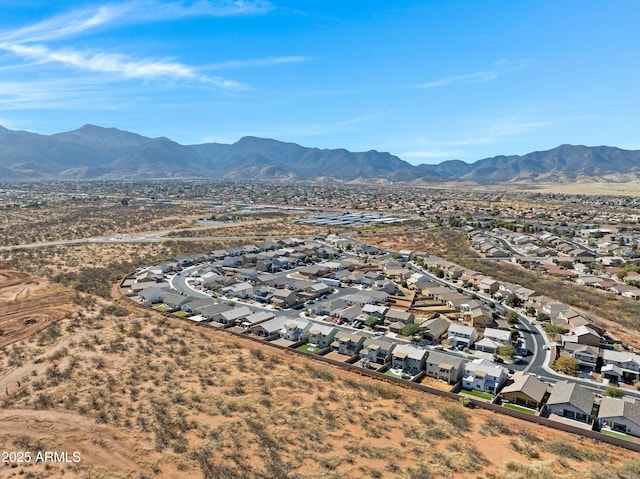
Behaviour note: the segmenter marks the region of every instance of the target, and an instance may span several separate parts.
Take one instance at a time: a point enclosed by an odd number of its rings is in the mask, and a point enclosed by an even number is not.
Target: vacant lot
[[[202,206],[189,204],[179,205],[151,205],[139,206],[105,205],[101,206],[64,204],[58,205],[4,210],[0,220],[0,245],[13,245],[46,242],[108,235],[112,233],[134,233],[150,231],[169,230],[207,213],[208,209]]]
[[[71,300],[73,296],[73,292],[58,285],[52,285],[47,281],[31,275],[11,269],[5,264],[0,263],[0,337],[0,347],[30,336],[62,318],[72,310],[73,306]]]

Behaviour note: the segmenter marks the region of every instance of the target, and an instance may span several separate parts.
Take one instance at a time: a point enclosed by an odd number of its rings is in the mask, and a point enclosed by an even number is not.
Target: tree
[[[412,323],[413,324],[408,324],[404,326],[401,332],[402,336],[413,336],[421,333],[421,328],[418,324]]]
[[[619,388],[613,385],[607,385],[605,389],[605,395],[611,397],[616,398],[620,398],[624,396],[624,392]]]
[[[372,315],[368,315],[365,321],[365,324],[371,328],[374,328],[379,324],[380,320],[378,317]]]
[[[516,350],[514,346],[512,345],[503,345],[505,346],[500,346],[497,351],[499,356],[505,357],[508,358],[513,358],[516,354]]]
[[[522,304],[522,300],[517,296],[513,293],[506,298],[505,303],[507,305],[511,307],[520,307]]]
[[[573,376],[577,375],[578,365],[577,360],[570,356],[562,355],[556,361],[554,365],[554,369],[559,372],[565,374]]]
[[[539,312],[536,316],[536,320],[539,322],[543,322],[550,321],[550,316],[547,314],[543,312]]]
[[[565,332],[565,328],[559,325],[553,324],[554,323],[549,323],[543,328],[547,335],[551,337],[557,335],[555,334],[563,333]]]
[[[505,319],[509,325],[513,325],[517,323],[518,321],[518,315],[516,312],[512,311],[508,311],[505,316]]]
[[[536,308],[532,306],[530,306],[526,308],[526,314],[531,316],[535,316],[536,314]]]

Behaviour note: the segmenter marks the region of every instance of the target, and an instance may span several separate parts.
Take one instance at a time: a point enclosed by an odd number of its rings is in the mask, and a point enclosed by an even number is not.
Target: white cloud
[[[111,26],[128,25],[196,16],[213,16],[222,17],[244,15],[255,15],[267,13],[272,8],[269,2],[244,0],[230,1],[198,1],[188,5],[182,2],[165,2],[154,0],[110,4],[78,10],[56,16],[33,25],[13,30],[0,35],[0,41],[25,43],[26,42],[42,42],[58,40],[78,35],[85,32]]]
[[[75,36],[87,36],[97,30],[113,28],[118,26],[198,16],[213,16],[222,17],[238,15],[257,15],[267,13],[272,7],[269,2],[260,0],[221,0],[192,2],[149,0],[136,0],[128,2],[113,3],[76,10],[56,16],[32,25],[0,33],[0,49],[15,56],[3,55],[4,64],[0,69],[6,71],[32,70],[37,73],[43,73],[33,68],[48,64],[56,64],[95,74],[102,74],[102,81],[142,79],[146,81],[157,80],[183,80],[228,91],[241,91],[251,89],[245,84],[218,76],[209,76],[202,73],[202,69],[169,59],[149,58],[136,58],[130,55],[94,50],[79,50],[72,47],[54,47],[53,43]],[[247,66],[265,66],[306,61],[306,57],[292,56],[282,56],[247,61]],[[46,73],[53,76],[62,72],[49,69]],[[10,63],[18,56],[22,62]],[[25,82],[32,81],[25,77]]]
[[[205,66],[206,69],[215,70],[232,69],[250,67],[259,67],[306,62],[311,60],[311,57],[299,56],[283,56],[279,57],[270,57],[259,59],[253,59],[230,61],[216,63]]]
[[[488,71],[484,72],[477,72],[463,75],[444,77],[434,81],[418,85],[417,88],[426,89],[446,86],[460,84],[470,84],[483,83],[497,79],[501,75],[497,72],[493,71]]]
[[[109,74],[125,79],[137,79],[152,80],[161,79],[176,80],[183,79],[213,85],[219,88],[236,91],[247,90],[247,86],[241,83],[219,77],[210,77],[200,74],[195,68],[176,62],[146,59],[136,60],[124,55],[107,53],[84,53],[68,49],[64,50],[51,50],[41,45],[33,45],[29,46],[20,44],[0,43],[0,49],[11,52],[21,57],[35,60],[41,63],[58,63],[75,68],[92,72]]]

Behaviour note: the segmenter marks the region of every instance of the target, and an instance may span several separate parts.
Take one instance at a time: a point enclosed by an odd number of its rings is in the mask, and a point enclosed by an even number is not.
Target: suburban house
[[[362,359],[375,364],[387,364],[391,359],[392,352],[396,346],[396,342],[390,340],[384,337],[370,337],[364,341],[363,346],[359,353]]]
[[[335,336],[334,340],[331,344],[332,348],[340,354],[351,356],[358,354],[368,336],[358,332],[351,333],[341,332]]]
[[[423,337],[427,340],[432,344],[436,344],[440,342],[441,338],[446,336],[449,327],[451,323],[448,320],[441,316],[436,317],[426,321],[421,324],[421,327],[423,331]]]
[[[450,384],[455,384],[460,380],[463,374],[466,361],[463,359],[456,356],[436,351],[431,351],[427,358],[425,367],[426,375],[446,382]]]
[[[274,318],[250,327],[251,333],[257,336],[265,338],[271,337],[279,334],[281,330],[290,319],[291,318],[285,317],[276,317]]]
[[[212,304],[208,304],[204,306],[197,308],[195,312],[206,320],[211,321],[218,314],[233,309],[233,306],[223,303],[214,303]]]
[[[577,362],[580,369],[587,369],[592,371],[595,370],[599,354],[599,350],[597,347],[575,343],[569,343],[564,344],[560,355],[567,355],[573,357]]]
[[[601,372],[603,377],[614,382],[633,382],[638,380],[640,376],[640,355],[627,352],[621,352],[613,350],[603,350],[603,364]]]
[[[422,371],[425,371],[426,365],[426,359],[429,354],[427,350],[418,348],[410,344],[398,345],[393,351],[392,356],[392,369],[399,369],[406,373],[411,374],[413,377]]]
[[[273,313],[265,311],[259,311],[251,314],[243,318],[239,318],[235,323],[245,329],[249,329],[256,325],[274,318],[275,316]]]
[[[177,310],[181,308],[182,305],[195,298],[191,297],[172,292],[168,292],[162,300],[163,304],[173,310]]]
[[[493,321],[493,312],[487,307],[483,305],[479,305],[476,307],[471,308],[462,313],[463,318],[466,324],[476,328],[485,328],[491,325]]]
[[[503,400],[513,404],[528,407],[534,409],[540,409],[547,394],[547,384],[540,380],[534,376],[521,371],[514,373],[511,379],[506,383],[501,392],[501,396]]]
[[[463,379],[463,388],[471,390],[483,391],[492,394],[496,394],[505,382],[508,376],[508,370],[505,368],[486,359],[476,359],[467,363],[465,367]]]
[[[498,348],[502,346],[502,344],[488,337],[484,337],[476,342],[474,346],[476,350],[482,352],[494,355],[498,353]]]
[[[221,324],[225,327],[230,327],[235,325],[237,321],[242,319],[248,316],[252,313],[248,307],[244,306],[239,307],[230,309],[216,314],[211,318],[212,322],[216,322]]]
[[[497,292],[499,287],[500,283],[492,278],[484,277],[478,284],[478,289],[485,294],[489,294]]]
[[[447,339],[455,349],[462,349],[469,348],[475,341],[477,337],[477,333],[475,328],[460,324],[454,323],[449,326],[448,330]]]
[[[304,319],[290,319],[284,326],[280,332],[280,336],[284,339],[291,341],[299,341],[304,338],[308,336],[312,323]]]
[[[253,293],[254,288],[250,283],[246,282],[238,283],[226,287],[222,289],[222,292],[227,295],[245,299],[251,296]]]
[[[296,293],[288,289],[278,289],[273,292],[272,298],[272,302],[278,306],[283,308],[287,308],[295,305],[297,301],[297,297]]]
[[[385,321],[392,323],[399,322],[404,324],[402,325],[413,324],[416,317],[411,312],[403,311],[398,309],[390,308],[386,313],[385,317]]]
[[[138,294],[138,299],[144,304],[151,304],[158,303],[162,302],[164,298],[169,292],[169,286],[164,287],[153,286],[142,289]]]
[[[364,293],[357,293],[344,296],[343,298],[348,304],[362,307],[367,304],[375,304],[378,302],[374,298],[368,295]]]
[[[491,328],[486,328],[484,331],[484,337],[491,339],[495,341],[501,345],[506,346],[511,344],[511,331]]]
[[[561,334],[561,340],[562,344],[569,343],[574,343],[593,346],[598,347],[603,338],[593,329],[585,325],[581,325],[570,330],[569,334]]]
[[[640,438],[640,403],[637,399],[625,397],[623,398],[603,397],[600,406],[598,416],[598,427],[635,436]]]
[[[356,318],[362,314],[362,308],[357,305],[352,305],[343,308],[337,311],[332,312],[333,316],[340,318],[349,322],[353,322]]]
[[[338,329],[332,326],[315,322],[314,322],[312,326],[309,331],[308,343],[316,348],[323,349],[331,345],[335,336],[339,331]]]
[[[383,319],[388,308],[388,307],[380,305],[373,305],[367,304],[362,307],[362,313],[368,316],[374,316],[380,319]]]
[[[548,399],[546,405],[548,412],[566,418],[590,424],[593,420],[593,415],[594,397],[593,393],[574,382],[564,380],[556,382]]]
[[[212,298],[201,298],[203,299],[198,299],[183,304],[180,308],[183,311],[191,314],[195,313],[197,309],[204,307],[209,305],[216,304],[215,300]]]

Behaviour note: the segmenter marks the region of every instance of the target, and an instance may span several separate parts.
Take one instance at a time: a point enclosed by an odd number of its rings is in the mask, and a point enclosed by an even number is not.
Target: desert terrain
[[[454,402],[320,364],[306,357],[155,313],[140,311],[123,300],[99,301],[90,307],[78,307],[72,316],[58,320],[56,335],[42,331],[3,348],[0,364],[1,413],[0,450],[63,451],[81,453],[79,463],[0,464],[3,477],[98,477],[102,478],[291,477],[309,478],[368,477],[538,478],[637,477],[640,463],[635,453],[612,447],[603,447],[577,437],[483,411],[466,409]]]

